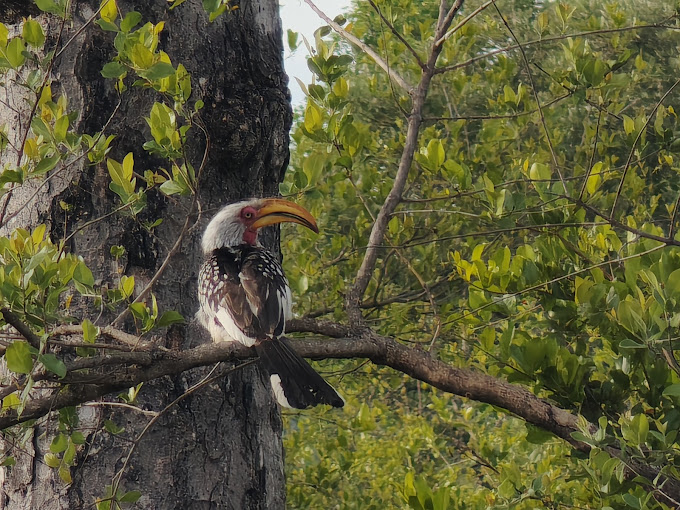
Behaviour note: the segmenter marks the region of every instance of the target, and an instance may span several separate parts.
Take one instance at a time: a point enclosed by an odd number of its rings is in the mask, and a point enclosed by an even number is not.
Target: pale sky
[[[311,73],[306,64],[307,49],[302,40],[302,36],[306,37],[313,47],[313,32],[326,23],[302,0],[280,0],[280,13],[282,21],[285,53],[285,67],[290,79],[289,86],[292,96],[293,107],[304,103],[305,97],[294,77],[298,78],[305,84],[311,83]],[[314,0],[315,5],[328,16],[332,19],[339,14],[347,12],[350,5],[350,0]],[[300,44],[291,56],[287,41],[287,32],[288,28],[300,33],[298,40]]]

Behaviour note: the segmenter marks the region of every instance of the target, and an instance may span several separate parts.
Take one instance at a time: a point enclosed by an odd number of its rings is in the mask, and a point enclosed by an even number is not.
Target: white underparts
[[[293,408],[292,407],[285,396],[282,386],[280,376],[277,374],[270,374],[270,382],[276,399],[281,406],[289,408]]]

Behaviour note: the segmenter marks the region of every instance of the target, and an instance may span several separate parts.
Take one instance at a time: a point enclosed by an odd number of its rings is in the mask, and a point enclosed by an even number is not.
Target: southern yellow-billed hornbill
[[[270,379],[276,400],[283,406],[302,409],[319,404],[327,404],[337,407],[343,406],[344,401],[332,387],[301,357],[293,349],[285,336],[285,321],[291,317],[291,294],[287,279],[277,258],[257,243],[258,228],[284,222],[298,223],[318,233],[315,221],[309,212],[294,203],[279,199],[254,199],[228,205],[221,209],[209,223],[202,238],[202,249],[206,259],[200,270],[198,283],[200,307],[197,318],[210,333],[214,341],[240,342],[246,346],[254,346]]]

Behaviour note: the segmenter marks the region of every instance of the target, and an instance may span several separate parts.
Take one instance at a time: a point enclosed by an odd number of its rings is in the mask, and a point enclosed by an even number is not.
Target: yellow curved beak
[[[273,198],[263,200],[262,205],[258,211],[257,219],[252,223],[252,228],[258,229],[267,226],[287,222],[297,223],[306,227],[316,233],[319,232],[315,219],[306,209],[292,202],[286,200]]]

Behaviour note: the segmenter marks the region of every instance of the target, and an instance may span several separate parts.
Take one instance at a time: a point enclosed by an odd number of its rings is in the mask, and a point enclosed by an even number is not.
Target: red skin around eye
[[[248,206],[243,208],[240,212],[240,217],[242,222],[248,227],[244,233],[243,238],[243,242],[252,246],[256,245],[257,234],[257,230],[250,227],[250,226],[255,220],[257,216],[257,211],[254,207]]]

